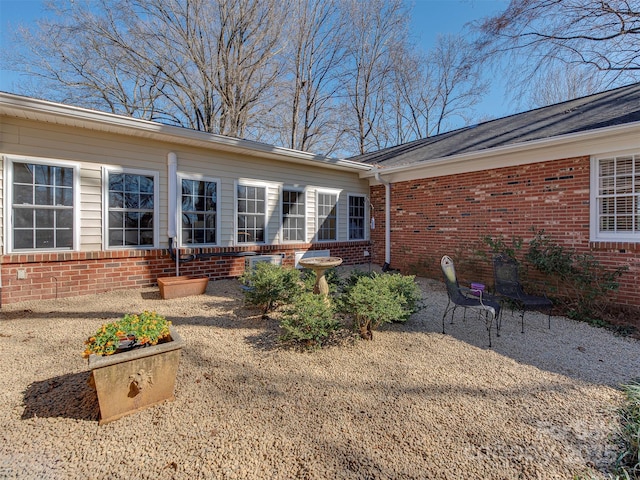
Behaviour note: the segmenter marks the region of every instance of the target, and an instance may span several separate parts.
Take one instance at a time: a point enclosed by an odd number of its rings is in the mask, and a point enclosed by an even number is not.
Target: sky
[[[467,22],[485,17],[496,13],[506,8],[509,0],[413,0],[414,5],[411,23],[412,35],[425,51],[429,50],[434,43],[439,34],[458,34]],[[19,24],[28,25],[33,23],[44,14],[43,9],[44,0],[0,0],[0,52],[10,48],[10,29]],[[484,101],[476,107],[477,113],[484,117],[500,117],[512,113],[512,107],[504,96],[505,85],[492,77],[492,87],[491,91]],[[15,91],[14,87],[20,80],[19,76],[11,72],[0,68],[0,91],[10,92]]]

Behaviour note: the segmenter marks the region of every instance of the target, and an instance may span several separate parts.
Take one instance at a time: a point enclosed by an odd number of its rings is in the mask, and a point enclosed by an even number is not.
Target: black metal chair
[[[548,312],[548,327],[551,328],[551,311],[553,307],[553,302],[544,295],[542,296],[530,295],[525,292],[519,280],[519,266],[517,261],[511,257],[503,254],[494,255],[493,264],[494,270],[495,292],[505,300],[503,303],[508,303],[512,309],[516,308],[520,311],[521,319],[521,330],[524,334],[524,315],[527,310],[540,310]]]
[[[486,326],[489,336],[489,347],[492,347],[491,336],[491,327],[494,320],[496,321],[497,336],[500,336],[500,313],[501,305],[496,299],[480,290],[474,290],[459,286],[457,279],[453,261],[450,257],[445,255],[441,260],[441,266],[448,294],[448,303],[442,318],[443,334],[445,333],[445,318],[451,310],[451,323],[453,323],[454,314],[457,307],[462,307],[464,310],[464,318],[466,321],[466,310],[470,309],[478,311],[479,315],[484,314]]]

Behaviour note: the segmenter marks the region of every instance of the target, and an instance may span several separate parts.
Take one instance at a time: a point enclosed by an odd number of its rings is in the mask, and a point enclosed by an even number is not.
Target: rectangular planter
[[[178,298],[187,296],[203,294],[206,290],[209,279],[208,277],[174,276],[172,277],[159,277],[157,280],[160,291],[161,298],[166,299]]]
[[[176,376],[184,339],[170,326],[171,341],[152,346],[140,348],[107,356],[89,355],[89,366],[92,371],[91,378],[97,392],[100,411],[100,425],[113,421],[123,416],[139,411],[166,400],[173,401]]]

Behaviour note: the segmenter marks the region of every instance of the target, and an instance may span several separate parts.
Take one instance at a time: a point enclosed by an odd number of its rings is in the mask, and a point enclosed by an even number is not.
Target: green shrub
[[[415,282],[415,276],[407,276],[395,273],[397,274],[387,274],[380,276],[380,281],[386,284],[393,294],[404,297],[406,302],[405,309],[407,313],[394,321],[406,321],[411,315],[419,310],[422,297],[420,289]]]
[[[605,268],[591,255],[584,253],[578,253],[573,249],[557,244],[541,230],[531,229],[536,234],[528,243],[528,247],[522,256],[524,269],[521,274],[533,269],[546,276],[550,287],[564,306],[565,314],[570,318],[587,321],[600,326],[607,325],[602,321],[604,301],[609,293],[618,289],[618,279],[628,268],[622,267],[612,270]],[[524,242],[522,238],[512,237],[510,246],[504,239],[485,236],[483,241],[493,253],[503,253],[515,259],[523,250]]]
[[[332,303],[328,301],[321,295],[314,294],[310,292],[304,292],[294,298],[291,304],[287,305],[280,320],[280,326],[285,332],[281,337],[281,341],[292,341],[308,347],[320,347],[325,339],[341,327],[341,323],[335,319],[335,311]]]
[[[287,267],[283,267],[266,262],[258,262],[252,270],[245,272],[241,277],[241,281],[245,287],[244,293],[247,303],[260,307],[264,316],[274,310],[277,306],[288,303],[293,297],[299,293],[302,289],[299,272],[295,269]]]
[[[622,450],[618,458],[618,466],[619,472],[624,478],[635,479],[640,479],[640,379],[623,386],[626,397],[626,403],[620,411],[621,427],[621,438]]]
[[[343,311],[354,318],[354,324],[359,330],[361,337],[365,339],[372,339],[372,331],[385,323],[400,321],[409,317],[411,313],[408,300],[394,285],[394,281],[389,281],[386,275],[375,274],[371,276],[361,276],[353,287],[349,288],[341,302]]]
[[[604,267],[590,254],[579,254],[573,249],[567,248],[555,243],[548,237],[544,235],[544,231],[538,231],[529,244],[529,249],[526,255],[526,260],[536,269],[550,278],[557,278],[568,293],[562,299],[568,310],[567,314],[570,318],[589,321],[597,323],[603,314],[602,307],[603,301],[610,292],[617,290],[619,286],[617,280],[628,268],[620,267],[614,270],[609,270]]]

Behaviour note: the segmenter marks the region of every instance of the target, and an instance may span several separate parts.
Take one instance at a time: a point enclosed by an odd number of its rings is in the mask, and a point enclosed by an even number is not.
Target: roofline
[[[384,176],[387,181],[394,182],[478,171],[482,170],[550,161],[560,159],[638,149],[640,145],[640,121],[625,124],[595,129],[490,148],[472,152],[426,160],[416,163],[389,167],[377,166],[370,171],[361,173],[359,177],[369,179],[371,185],[380,183],[375,180],[376,174]]]
[[[4,92],[0,92],[0,115],[37,120],[67,126],[79,127],[104,132],[113,133],[214,150],[218,150],[295,163],[312,165],[317,167],[360,172],[370,170],[372,166],[360,162],[339,158],[334,158],[253,141],[215,134],[99,111]]]

